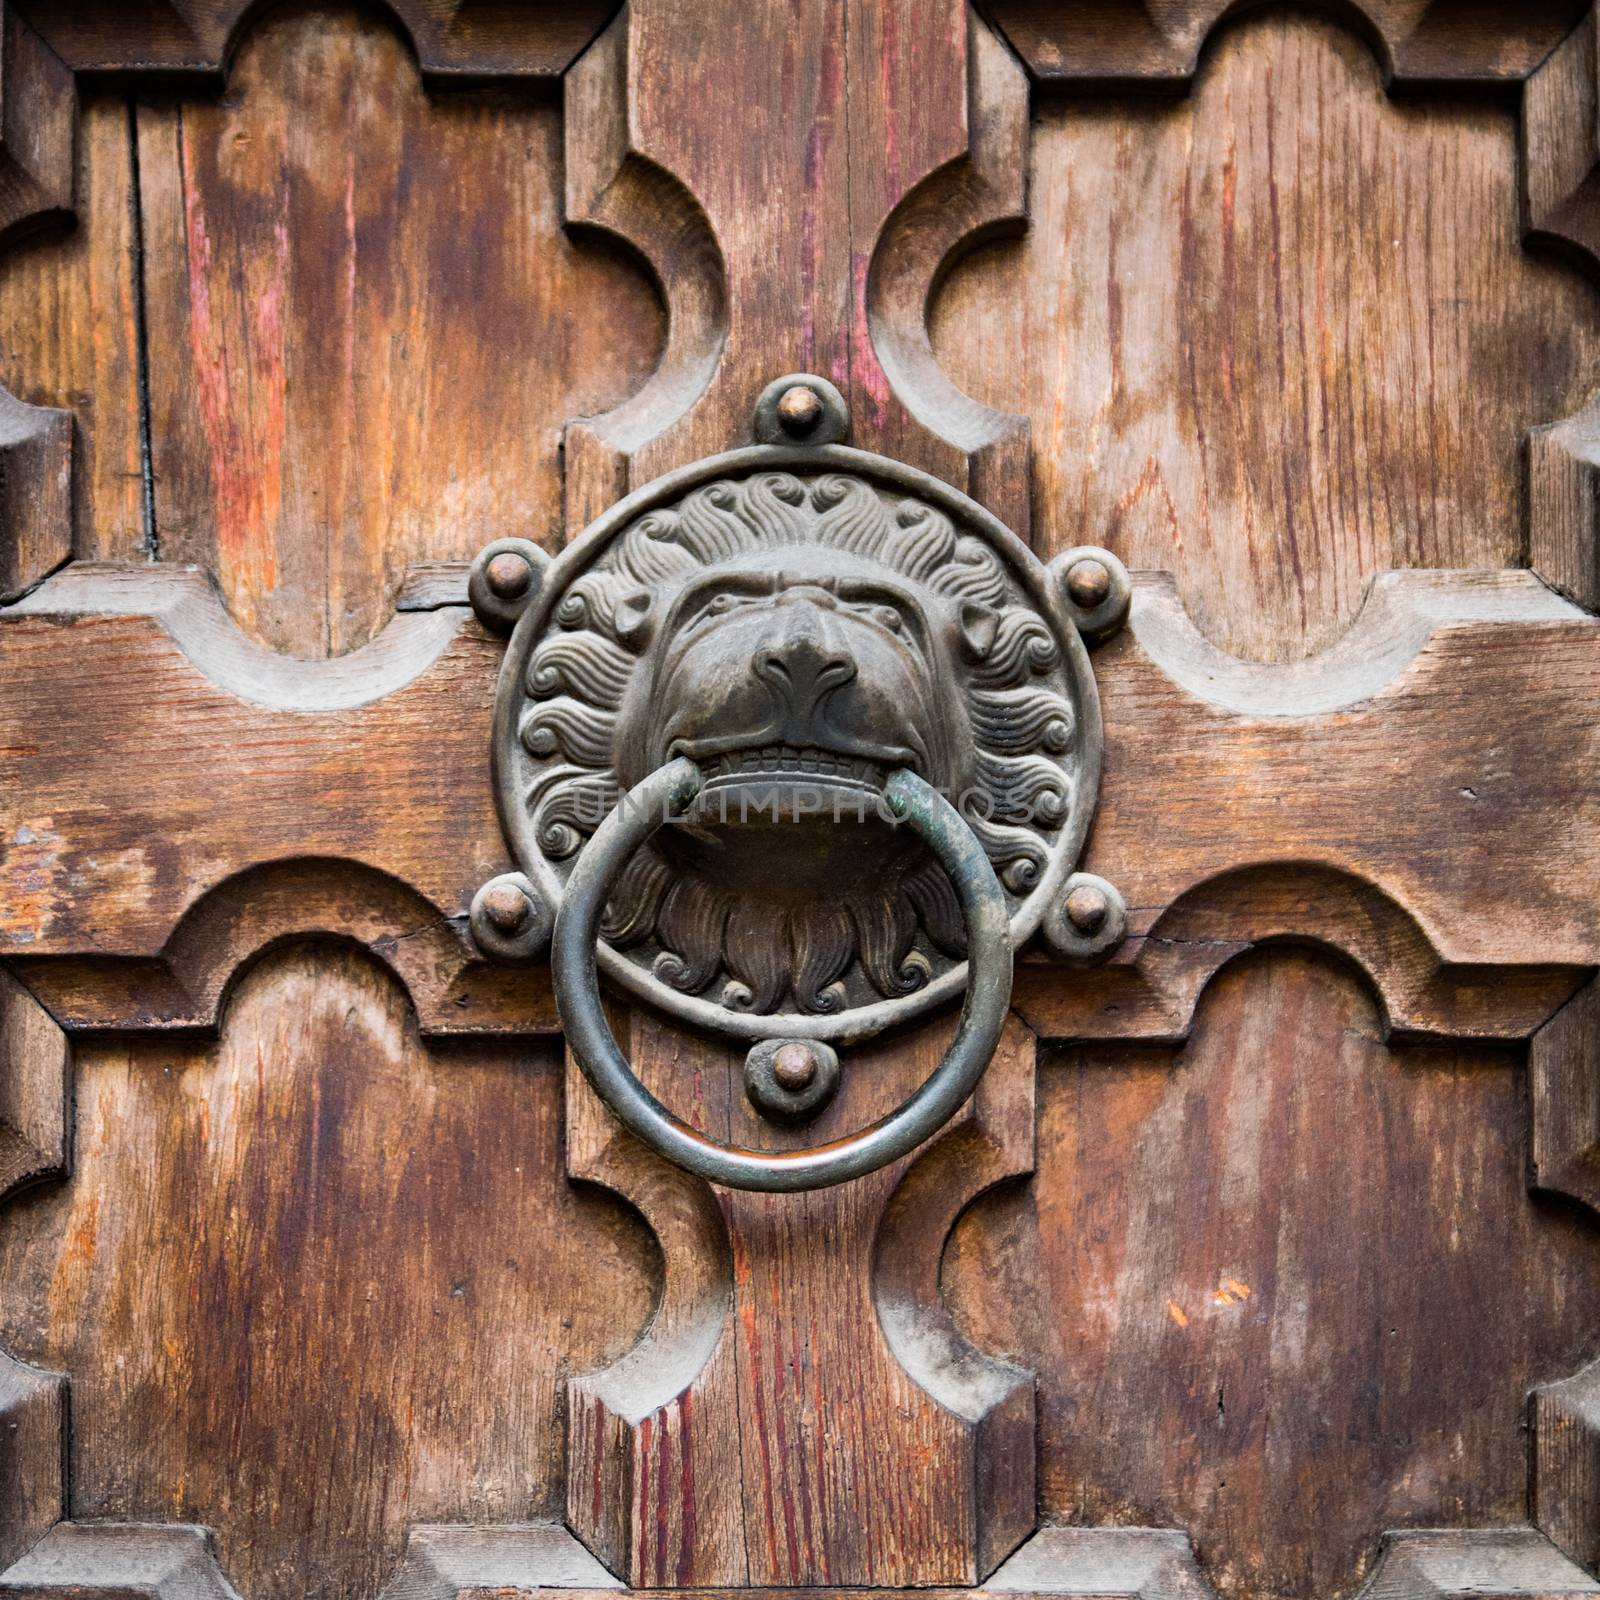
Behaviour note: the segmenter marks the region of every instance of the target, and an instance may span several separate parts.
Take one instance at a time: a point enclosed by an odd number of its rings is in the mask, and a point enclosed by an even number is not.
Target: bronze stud
[[[1067,917],[1077,931],[1091,937],[1103,926],[1110,911],[1109,901],[1103,890],[1093,885],[1080,884],[1068,893],[1065,905]]]
[[[1110,571],[1101,561],[1084,559],[1074,563],[1066,575],[1066,590],[1073,604],[1084,610],[1093,610],[1104,602],[1109,595],[1112,581]]]
[[[797,1041],[791,1041],[781,1046],[773,1055],[772,1066],[773,1077],[782,1088],[791,1092],[799,1092],[809,1087],[816,1078],[817,1066],[815,1055],[809,1046]]]
[[[781,424],[791,435],[800,436],[811,430],[821,418],[823,407],[820,397],[808,386],[796,384],[785,391],[777,403],[777,413]]]
[[[525,893],[514,885],[502,883],[488,890],[483,899],[483,913],[490,924],[502,935],[510,936],[516,934],[527,924],[531,911],[531,905]]]
[[[526,592],[532,580],[532,570],[528,561],[521,555],[504,550],[489,561],[485,570],[485,578],[490,591],[500,600],[512,600]]]

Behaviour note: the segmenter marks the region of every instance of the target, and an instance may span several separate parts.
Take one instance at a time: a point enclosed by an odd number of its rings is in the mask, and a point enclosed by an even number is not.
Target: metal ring
[[[640,1083],[617,1044],[603,1013],[597,982],[596,951],[600,920],[612,886],[633,853],[666,821],[682,815],[700,791],[701,773],[692,761],[680,757],[657,770],[624,796],[582,850],[569,879],[556,920],[551,957],[558,1013],[568,1042],[589,1084],[629,1130],[668,1160],[717,1184],[748,1190],[789,1192],[833,1185],[869,1173],[911,1151],[944,1124],[971,1094],[997,1046],[1009,1006],[1012,972],[1008,906],[984,850],[954,808],[918,776],[902,769],[891,776],[884,791],[888,811],[932,848],[950,878],[965,919],[969,945],[968,981],[957,1033],[935,1071],[899,1108],[871,1125],[838,1141],[793,1151],[759,1151],[714,1141],[677,1118]]]

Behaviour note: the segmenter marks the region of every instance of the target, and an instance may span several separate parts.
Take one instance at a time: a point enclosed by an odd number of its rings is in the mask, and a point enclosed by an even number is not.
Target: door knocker
[[[1099,700],[1084,643],[1119,627],[1129,607],[1128,575],[1107,551],[1081,547],[1044,564],[984,508],[925,472],[842,445],[849,422],[843,398],[825,379],[797,374],[768,385],[754,411],[756,445],[705,459],[649,483],[606,512],[552,562],[527,540],[496,540],[474,562],[468,589],[481,621],[510,637],[496,695],[492,748],[497,808],[519,871],[490,881],[473,900],[470,926],[482,950],[501,960],[535,960],[550,942],[557,1004],[568,1042],[590,1083],[626,1126],[668,1158],[720,1184],[790,1191],[844,1181],[905,1154],[942,1125],[969,1095],[994,1051],[1009,1003],[1013,953],[1038,930],[1064,959],[1085,964],[1109,954],[1125,934],[1125,907],[1109,882],[1074,871],[1097,799],[1101,752]],[[752,1101],[772,1117],[814,1116],[838,1079],[835,1050],[964,994],[957,1036],[929,1080],[893,1114],[848,1138],[803,1151],[761,1152],[720,1144],[680,1122],[641,1086],[613,1039],[600,1003],[597,976],[687,1022],[751,1044],[745,1076]]]

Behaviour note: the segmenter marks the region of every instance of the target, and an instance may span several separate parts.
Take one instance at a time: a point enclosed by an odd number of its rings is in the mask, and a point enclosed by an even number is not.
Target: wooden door
[[[1600,552],[1600,24],[1580,0],[1360,0],[1328,9],[1201,0],[404,0],[251,6],[236,0],[3,0],[0,36],[0,1589],[0,1594],[426,1600],[556,1589],[912,1590],[1245,1600],[1600,1593]],[[632,489],[750,438],[756,396],[788,372],[831,380],[848,404],[852,442],[965,492],[1049,559],[1100,544],[1134,570],[1131,618],[1094,651],[1105,763],[1083,865],[1121,890],[1127,935],[1095,965],[1019,953],[1007,1026],[974,1099],[921,1151],[851,1184],[786,1196],[709,1186],[627,1136],[564,1055],[548,965],[487,960],[470,929],[474,893],[512,866],[490,783],[490,708],[504,644],[468,607],[468,562],[492,540],[559,548]],[[644,1082],[696,1128],[771,1145],[842,1135],[901,1101],[940,1058],[953,1010],[844,1050],[839,1098],[800,1134],[766,1127],[744,1097],[741,1047],[620,998],[610,1014]]]

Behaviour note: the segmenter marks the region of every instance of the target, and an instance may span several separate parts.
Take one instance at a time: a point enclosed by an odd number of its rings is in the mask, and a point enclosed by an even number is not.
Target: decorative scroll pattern
[[[959,911],[943,874],[930,860],[892,875],[878,866],[888,852],[872,828],[871,786],[887,776],[878,757],[851,761],[839,752],[913,742],[917,771],[960,806],[1016,910],[1043,884],[1052,856],[1074,857],[1090,813],[1096,709],[1068,651],[1074,647],[989,541],[936,506],[852,472],[794,470],[717,479],[634,520],[549,598],[554,614],[528,656],[514,713],[518,742],[500,752],[508,806],[522,806],[541,862],[559,878],[619,797],[665,760],[668,719],[695,712],[694,731],[725,753],[706,756],[708,780],[750,783],[763,806],[761,784],[825,784],[836,769],[861,803],[838,827],[830,854],[851,881],[767,899],[762,871],[718,870],[716,845],[671,866],[656,843],[634,857],[615,890],[604,930],[611,943],[678,992],[707,992],[733,1010],[826,1012],[915,992],[966,953]],[[786,627],[822,628],[850,675],[816,704],[777,667],[786,688],[781,700],[757,663]],[[764,607],[775,573],[785,561],[822,583],[853,573],[859,598],[816,590],[828,603],[802,626]],[[678,642],[721,622],[724,643],[716,653]],[[651,700],[668,663],[676,703]]]

